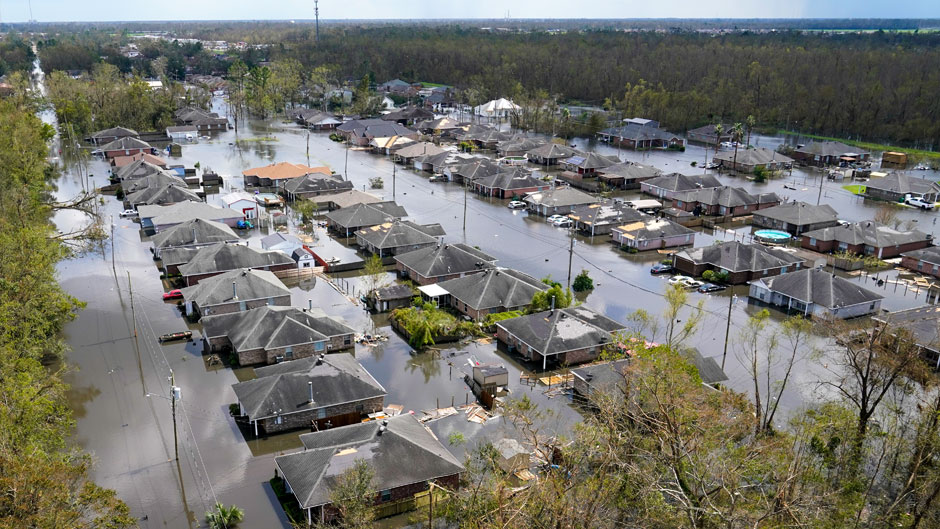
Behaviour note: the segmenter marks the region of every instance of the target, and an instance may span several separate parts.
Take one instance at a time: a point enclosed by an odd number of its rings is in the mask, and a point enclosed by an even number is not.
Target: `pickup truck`
[[[930,210],[934,208],[934,203],[923,200],[923,198],[909,195],[907,195],[904,201],[907,205],[925,210]]]

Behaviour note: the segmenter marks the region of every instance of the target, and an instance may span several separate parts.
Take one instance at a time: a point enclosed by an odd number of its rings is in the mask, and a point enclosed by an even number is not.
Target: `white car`
[[[675,284],[684,285],[688,281],[694,281],[694,279],[688,276],[681,275],[672,276],[668,281],[669,284]]]
[[[138,212],[136,210],[132,209],[127,209],[120,212],[120,217],[132,218],[138,216]]]
[[[552,223],[559,219],[567,218],[566,216],[562,215],[555,214],[548,217],[546,219],[547,222]]]
[[[527,205],[524,201],[513,200],[508,203],[507,207],[510,209],[525,209]]]
[[[552,221],[552,224],[557,227],[571,227],[573,224],[569,218],[565,217],[561,217]]]
[[[920,197],[909,196],[905,198],[905,203],[908,205],[919,208],[925,210],[934,209],[934,203],[925,201]]]

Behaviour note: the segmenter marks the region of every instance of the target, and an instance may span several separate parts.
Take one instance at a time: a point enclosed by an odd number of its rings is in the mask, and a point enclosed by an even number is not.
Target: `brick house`
[[[940,196],[940,183],[922,178],[914,177],[902,172],[895,172],[881,178],[872,178],[866,183],[864,195],[869,198],[894,202],[903,201],[907,195],[919,197],[928,202],[936,202]]]
[[[511,352],[516,352],[528,360],[541,365],[543,370],[547,369],[550,363],[554,366],[579,364],[595,360],[606,345],[612,342],[614,333],[627,330],[625,326],[583,306],[578,306],[552,311],[546,311],[501,321],[497,323],[497,338]]]
[[[407,216],[407,212],[403,207],[392,201],[385,202],[359,203],[331,211],[325,215],[328,227],[333,232],[349,237],[360,229],[387,223]]]
[[[688,191],[694,191],[700,189],[717,188],[722,186],[721,182],[715,177],[711,175],[705,175],[689,176],[677,173],[667,175],[663,175],[640,182],[640,188],[641,192],[661,199],[670,200],[674,199],[677,194]]]
[[[142,229],[151,230],[158,233],[178,225],[198,218],[220,222],[232,227],[236,227],[238,221],[245,219],[243,214],[229,208],[222,208],[201,202],[181,202],[171,205],[153,205],[139,206],[138,211]]]
[[[247,169],[242,172],[245,186],[267,187],[284,188],[288,182],[294,179],[298,179],[309,174],[318,174],[327,177],[332,177],[332,171],[326,166],[311,167],[301,164],[297,164],[286,162],[279,162],[265,166]]]
[[[266,306],[290,306],[291,300],[290,291],[271,271],[246,269],[227,272],[204,280],[196,285],[182,289],[186,314],[198,314],[203,317],[244,311]]]
[[[651,217],[621,202],[615,202],[611,200],[607,200],[598,203],[576,207],[567,215],[574,223],[574,228],[588,236],[610,234],[613,228],[631,222],[651,220]]]
[[[151,236],[153,258],[160,258],[163,251],[173,248],[191,248],[196,249],[217,243],[241,243],[241,239],[228,225],[218,222],[200,219],[192,219]]]
[[[793,235],[799,235],[805,232],[831,227],[838,225],[838,214],[829,204],[815,205],[795,201],[777,205],[754,213],[752,223],[756,226],[785,231]]]
[[[823,253],[847,252],[862,256],[873,256],[883,259],[896,257],[904,253],[925,248],[932,245],[932,236],[918,230],[900,231],[873,221],[866,221],[843,226],[839,225],[803,233],[801,240],[801,247]]]
[[[423,297],[442,306],[448,306],[475,320],[480,320],[488,314],[524,309],[530,304],[535,293],[541,291],[548,290],[549,286],[539,280],[519,271],[503,268],[492,268],[479,273],[420,287]]]
[[[633,162],[627,161],[606,167],[597,171],[598,181],[611,188],[632,189],[637,189],[641,187],[641,183],[651,179],[662,175],[662,171],[654,167]]]
[[[281,190],[288,200],[293,201],[299,199],[308,199],[312,197],[342,193],[353,189],[353,182],[344,180],[339,175],[326,175],[322,173],[309,173],[298,178],[292,179],[286,182]]]
[[[179,266],[179,272],[182,276],[186,286],[192,286],[198,284],[201,280],[234,270],[252,269],[267,270],[273,272],[296,269],[296,262],[289,256],[279,251],[263,251],[236,244],[218,243],[199,249],[186,264]]]
[[[677,193],[672,199],[672,207],[681,210],[707,216],[740,216],[750,214],[758,210],[772,207],[780,204],[780,198],[774,193],[766,193],[754,195],[741,188],[722,186],[715,188],[700,189]]]
[[[443,244],[396,255],[394,259],[397,271],[402,278],[411,280],[420,285],[426,285],[479,273],[495,265],[496,258],[480,250],[461,243],[455,244]]]
[[[445,234],[440,224],[435,224],[420,225],[410,221],[398,220],[364,228],[356,232],[356,241],[361,250],[385,258],[390,258],[398,254],[438,245]]]
[[[381,421],[373,421],[301,435],[304,451],[275,457],[276,474],[284,478],[286,491],[294,495],[310,526],[316,521],[323,522],[331,521],[339,515],[330,502],[330,493],[340,477],[343,469],[348,468],[358,459],[365,460],[374,471],[373,485],[376,489],[374,505],[378,507],[410,500],[418,493],[428,490],[430,481],[436,486],[452,490],[459,488],[461,475],[465,469],[436,436],[411,414],[393,416]]]
[[[129,156],[139,154],[153,154],[155,151],[150,144],[134,137],[128,136],[110,142],[99,148],[107,159],[110,160],[119,156]]]
[[[800,147],[793,151],[791,156],[795,160],[805,164],[821,166],[828,165],[836,165],[842,162],[848,162],[850,163],[867,161],[870,157],[870,153],[837,141],[813,141],[803,147]]]
[[[674,254],[673,265],[680,273],[696,277],[700,276],[707,270],[728,273],[727,284],[742,284],[759,278],[777,275],[802,268],[805,264],[803,259],[783,250],[764,246],[759,244],[745,244],[734,240],[723,243],[681,251]]]
[[[365,416],[383,410],[386,391],[349,352],[328,355],[324,354],[254,369],[257,378],[232,385],[242,416],[246,416],[256,436],[263,432],[268,434],[302,428],[322,430],[360,423]]]
[[[211,351],[217,352],[231,350],[236,354],[240,365],[271,364],[352,348],[354,330],[339,320],[327,316],[321,310],[303,310],[292,307],[265,306],[240,312],[203,317],[203,337]]]
[[[589,400],[599,395],[608,398],[613,398],[625,389],[625,381],[624,374],[629,366],[630,359],[625,358],[612,361],[600,362],[582,366],[571,370],[573,377],[573,390],[577,396]]]
[[[921,249],[905,252],[901,254],[901,266],[910,270],[935,277],[940,278],[940,247],[929,247]]]
[[[865,289],[858,284],[820,269],[811,269],[807,268],[773,277],[761,278],[750,283],[749,297],[756,301],[783,308],[787,311],[801,313],[805,316],[832,317],[844,319],[863,316],[879,312],[883,296]]]
[[[613,227],[611,231],[611,241],[623,248],[633,248],[638,251],[655,250],[673,247],[686,246],[694,244],[695,231],[687,227],[664,218],[648,217]]]
[[[553,143],[547,143],[526,151],[526,156],[529,162],[544,165],[555,165],[559,164],[561,160],[565,160],[577,155],[582,155],[583,153],[572,147],[552,142]]]
[[[522,197],[528,194],[549,189],[552,185],[534,176],[532,172],[520,167],[513,167],[494,174],[471,180],[472,190],[480,195],[506,199],[514,199]]]
[[[528,195],[523,199],[527,203],[528,210],[544,216],[549,216],[555,214],[565,214],[569,213],[576,207],[591,204],[597,201],[593,196],[567,186],[532,193]]]

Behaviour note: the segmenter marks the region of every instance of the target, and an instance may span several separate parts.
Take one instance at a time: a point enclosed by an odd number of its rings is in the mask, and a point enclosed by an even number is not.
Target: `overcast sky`
[[[585,1],[561,0],[479,0],[463,1],[431,0],[320,0],[320,19],[503,18],[508,14],[514,18],[933,18],[940,17],[940,0],[670,0],[666,1],[606,0]],[[32,0],[32,17],[41,22],[64,21],[271,19],[313,19],[313,0],[271,0],[264,2],[253,0],[161,0],[154,2],[127,0]],[[23,22],[29,19],[29,0],[0,0],[0,22]]]

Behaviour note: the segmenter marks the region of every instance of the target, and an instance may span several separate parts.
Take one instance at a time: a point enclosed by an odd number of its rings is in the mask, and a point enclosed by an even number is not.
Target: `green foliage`
[[[554,306],[557,310],[569,307],[573,301],[573,296],[570,290],[563,289],[561,284],[553,281],[549,277],[543,280],[552,286],[548,290],[535,293],[531,302],[528,308],[528,313],[535,313],[551,309],[554,299]]]
[[[369,179],[369,184],[371,189],[383,189],[384,185],[384,181],[383,181],[382,177],[373,177]]]
[[[471,322],[462,322],[448,312],[428,303],[421,302],[416,300],[416,306],[399,308],[392,311],[390,317],[408,336],[410,345],[418,350],[436,343],[441,337],[460,336],[466,336],[477,332],[477,326]]]
[[[27,73],[32,69],[32,65],[35,55],[29,42],[18,35],[11,33],[6,33],[4,40],[0,40],[0,77],[13,72],[18,72]]]
[[[572,284],[572,289],[576,292],[581,292],[591,290],[594,288],[593,279],[589,277],[588,271],[583,269],[576,277]]]
[[[371,294],[376,290],[384,287],[387,282],[387,272],[381,258],[376,254],[372,254],[365,262],[363,273],[363,280],[367,295]]]
[[[330,501],[333,507],[337,509],[341,522],[341,527],[348,529],[372,529],[375,515],[373,506],[376,495],[375,472],[365,459],[356,459],[354,464],[343,472],[330,488]]]
[[[753,171],[754,181],[760,183],[762,183],[766,181],[768,177],[768,171],[764,167],[760,166],[756,166]]]
[[[496,323],[523,315],[523,311],[508,311],[504,312],[487,314],[482,323],[484,328],[492,328]]]
[[[702,277],[705,281],[719,283],[723,283],[727,281],[729,274],[727,271],[723,270],[716,271],[712,270],[707,270],[702,273]]]
[[[244,518],[244,511],[235,505],[227,507],[220,502],[215,504],[214,509],[206,513],[206,520],[210,529],[234,529]]]

